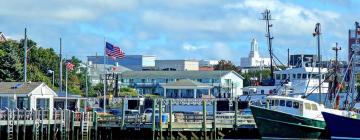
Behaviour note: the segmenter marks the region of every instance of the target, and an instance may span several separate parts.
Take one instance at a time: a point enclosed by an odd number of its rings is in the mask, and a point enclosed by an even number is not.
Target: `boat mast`
[[[317,36],[317,45],[318,49],[317,47],[318,53],[317,51],[318,55],[318,73],[319,79],[318,77],[319,89],[319,103],[322,104],[321,93],[321,87],[322,89],[321,84],[322,77],[321,72],[321,63],[320,48],[320,33],[321,35],[320,30],[321,28],[320,23],[317,23],[316,25],[315,32],[313,34],[314,37]]]
[[[274,75],[273,60],[272,45],[272,41],[273,37],[271,36],[270,27],[272,27],[272,23],[271,25],[270,20],[274,20],[271,17],[270,11],[271,10],[267,9],[263,12],[265,13],[262,13],[263,17],[261,20],[265,20],[266,22],[266,34],[265,36],[267,37],[267,41],[269,50],[270,58],[270,68],[271,72],[270,75],[270,79],[272,83],[271,83],[273,86],[274,82]]]
[[[335,73],[333,82],[329,98],[330,102],[333,99],[337,100],[337,98],[336,94],[338,90],[341,90],[339,86],[337,85],[339,84],[338,79],[338,72],[339,68],[338,57],[338,53],[341,49],[340,45],[339,47],[337,41],[335,47],[334,47],[331,49],[335,51],[335,60],[334,71]],[[332,107],[334,108],[338,108],[339,105],[337,101],[336,104]]]

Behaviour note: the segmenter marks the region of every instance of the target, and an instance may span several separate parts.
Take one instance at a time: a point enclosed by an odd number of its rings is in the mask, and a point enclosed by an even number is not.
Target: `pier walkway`
[[[126,113],[126,111],[121,111],[120,115],[116,115],[100,112],[76,112],[68,110],[57,110],[55,109],[51,112],[47,110],[32,110],[10,109],[0,111],[0,139],[17,140],[29,139],[38,140],[100,140],[117,138],[132,139],[140,138],[145,139],[186,139],[190,138],[201,139],[217,139],[226,137],[228,135],[238,135],[239,131],[245,131],[252,130],[256,128],[252,115],[247,114],[237,109],[233,111],[217,111],[216,106],[218,100],[214,99],[156,99],[152,101],[152,109],[148,112],[140,113]],[[202,106],[202,111],[194,113],[173,111],[173,105],[178,105],[180,104],[194,104]],[[128,98],[123,98],[121,102],[121,110],[125,110],[125,103]],[[211,112],[205,107],[212,106]],[[233,102],[236,109],[237,107],[237,102]]]

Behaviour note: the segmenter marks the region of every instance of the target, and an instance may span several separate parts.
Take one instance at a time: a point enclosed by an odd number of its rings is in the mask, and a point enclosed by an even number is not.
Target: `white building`
[[[198,71],[199,69],[199,61],[195,60],[156,60],[155,63],[155,69],[157,70],[174,71]]]
[[[50,109],[50,114],[55,106],[53,106],[54,102],[54,97],[58,95],[49,87],[44,83],[40,82],[0,82],[0,107],[3,108],[15,109],[16,108],[22,109],[33,110],[43,109],[48,110]]]
[[[219,61],[217,60],[201,60],[200,59],[199,64],[200,67],[205,66],[212,66],[217,65]]]
[[[270,58],[262,58],[259,53],[259,49],[258,44],[255,38],[251,40],[251,49],[249,54],[248,57],[242,57],[240,61],[241,61],[240,66],[241,68],[248,69],[256,67],[261,67],[259,66],[266,67],[270,66]]]

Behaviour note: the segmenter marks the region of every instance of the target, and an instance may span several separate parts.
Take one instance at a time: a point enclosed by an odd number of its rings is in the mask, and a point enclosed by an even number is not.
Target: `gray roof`
[[[125,78],[140,79],[144,78],[153,79],[165,78],[170,77],[168,78],[183,79],[193,79],[214,78],[218,78],[223,76],[231,72],[233,72],[243,79],[243,77],[235,72],[233,71],[127,71],[122,73],[121,74],[121,78]]]
[[[42,84],[42,82],[0,82],[0,94],[14,94],[12,93],[19,94],[27,94],[29,93]]]
[[[184,86],[199,87],[211,87],[210,85],[203,83],[202,83],[188,79],[181,79],[183,80],[179,80],[175,82],[164,84],[166,85],[162,85],[166,87],[167,86],[181,86],[179,87]]]

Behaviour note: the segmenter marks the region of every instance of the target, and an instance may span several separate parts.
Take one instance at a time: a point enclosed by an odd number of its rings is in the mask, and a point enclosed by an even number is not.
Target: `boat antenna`
[[[317,47],[318,53],[317,51],[318,55],[318,72],[319,80],[318,78],[319,86],[319,103],[322,104],[321,93],[321,87],[322,89],[321,85],[322,81],[321,83],[322,78],[321,71],[321,62],[320,47],[320,41],[321,27],[320,23],[316,23],[315,32],[313,34],[314,37],[317,37],[317,45],[318,49]]]
[[[272,41],[273,37],[271,36],[270,27],[274,26],[270,23],[270,20],[274,20],[271,17],[270,11],[271,10],[267,9],[262,13],[262,17],[263,16],[261,20],[265,20],[266,22],[266,33],[265,37],[267,37],[267,41],[269,50],[270,58],[270,71],[271,71],[270,75],[271,85],[275,84],[274,83],[274,73],[273,60],[272,45]]]

